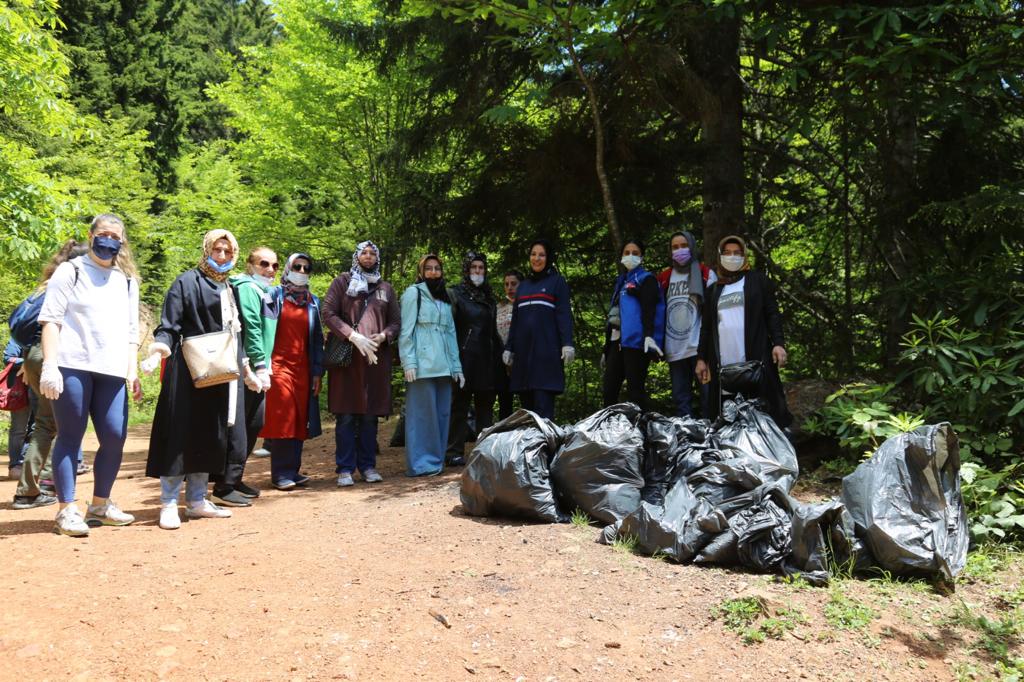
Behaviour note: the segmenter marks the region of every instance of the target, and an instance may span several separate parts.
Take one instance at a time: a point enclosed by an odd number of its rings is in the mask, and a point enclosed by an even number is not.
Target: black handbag
[[[732,364],[720,368],[719,378],[721,390],[731,394],[740,394],[747,398],[759,397],[762,383],[764,379],[764,369],[762,361],[757,360]]]
[[[328,370],[347,367],[351,365],[354,349],[352,343],[347,339],[335,335],[333,331],[328,334],[325,344],[323,367]],[[359,315],[351,326],[353,330],[357,329],[358,325],[368,306],[370,296],[367,296]]]

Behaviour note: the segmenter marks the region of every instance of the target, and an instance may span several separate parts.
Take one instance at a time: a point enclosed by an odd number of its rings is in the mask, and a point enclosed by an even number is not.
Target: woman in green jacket
[[[399,352],[407,384],[406,395],[406,443],[407,475],[412,476],[436,475],[442,471],[447,444],[453,379],[462,387],[465,382],[460,361],[451,306],[445,287],[442,263],[436,255],[428,254],[419,260],[417,283],[407,289],[401,297],[401,331],[399,339]]]

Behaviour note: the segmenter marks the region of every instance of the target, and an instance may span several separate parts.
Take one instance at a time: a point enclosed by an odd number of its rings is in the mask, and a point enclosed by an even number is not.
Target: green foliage
[[[616,551],[623,554],[632,554],[636,552],[639,540],[638,536],[634,535],[618,535],[612,543],[612,548]]]
[[[1012,650],[1021,644],[1024,633],[1024,613],[1018,607],[1013,609],[994,620],[981,613],[977,612],[961,599],[951,619],[952,623],[972,630],[979,637],[973,646],[987,653],[1004,673],[1024,674],[1024,659],[1017,658],[1012,655]]]
[[[867,458],[889,437],[913,430],[927,422],[924,417],[897,410],[896,405],[901,400],[895,384],[877,384],[855,383],[845,385],[826,399],[826,404],[803,426],[808,432],[837,437],[841,447],[852,455]]]
[[[726,629],[739,634],[745,644],[761,643],[767,638],[778,640],[784,638],[785,634],[795,629],[798,625],[808,623],[807,619],[801,610],[795,607],[778,608],[774,614],[770,612],[763,599],[755,596],[727,599],[713,610],[714,617],[722,619]]]
[[[570,521],[572,526],[579,529],[589,529],[592,524],[592,519],[581,509],[577,507],[572,513]]]
[[[875,611],[866,605],[846,595],[837,585],[830,590],[829,599],[825,606],[824,612],[826,620],[832,627],[844,630],[864,630],[878,615]]]

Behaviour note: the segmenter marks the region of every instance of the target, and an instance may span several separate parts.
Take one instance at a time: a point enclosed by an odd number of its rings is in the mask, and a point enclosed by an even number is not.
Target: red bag
[[[21,376],[17,376],[17,372],[20,368],[20,364],[12,361],[0,373],[0,410],[15,412],[25,408],[29,405],[28,389]]]

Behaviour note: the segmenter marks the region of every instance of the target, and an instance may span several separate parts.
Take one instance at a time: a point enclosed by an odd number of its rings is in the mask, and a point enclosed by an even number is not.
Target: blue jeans
[[[22,465],[27,447],[31,421],[33,413],[33,401],[30,400],[30,404],[20,410],[11,412],[8,439],[9,467],[14,467]]]
[[[186,498],[188,505],[194,507],[202,504],[206,496],[209,473],[193,473],[185,476],[178,476],[160,477],[161,488],[160,499],[162,505],[177,504],[183,481],[186,481]]]
[[[672,389],[673,406],[675,410],[675,415],[679,417],[694,417],[693,406],[693,388],[695,377],[696,356],[676,361],[668,362],[669,366]],[[699,385],[701,416],[706,419],[708,412],[709,385]]]
[[[406,390],[406,444],[407,476],[433,475],[442,472],[447,445],[451,405],[452,382],[449,376],[419,379],[408,384]]]
[[[264,446],[271,452],[271,482],[276,485],[286,481],[294,481],[298,478],[304,441],[299,439],[264,439]]]
[[[61,367],[65,387],[58,399],[51,402],[57,427],[57,434],[52,453],[52,466],[55,484],[60,502],[74,502],[77,470],[77,461],[88,420],[91,415],[99,445],[94,462],[94,497],[108,498],[120,467],[127,430],[128,403],[125,378]]]
[[[376,468],[376,458],[378,426],[378,419],[376,415],[356,414],[336,414],[335,447],[336,473],[352,473],[357,469],[364,474],[367,470]]]

